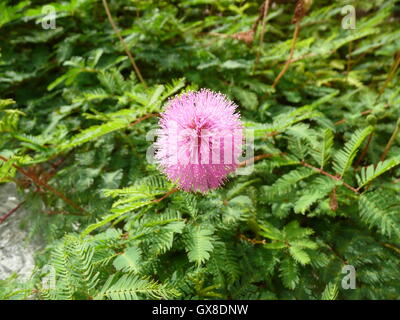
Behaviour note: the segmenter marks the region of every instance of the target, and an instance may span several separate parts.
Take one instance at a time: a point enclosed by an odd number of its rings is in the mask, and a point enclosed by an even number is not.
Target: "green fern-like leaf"
[[[388,159],[384,161],[379,162],[375,167],[375,165],[371,165],[365,168],[361,168],[361,172],[358,176],[357,174],[357,179],[359,188],[361,188],[371,182],[379,176],[396,166],[400,164],[400,157],[393,157],[395,158]]]
[[[202,229],[198,227],[191,227],[185,236],[185,246],[188,252],[189,261],[194,262],[198,265],[210,258],[210,253],[214,247],[212,243],[212,239],[213,231],[206,229]]]
[[[285,287],[289,289],[295,289],[297,285],[298,285],[300,280],[299,273],[299,269],[297,263],[293,260],[289,258],[285,258],[281,263],[280,268],[280,276]]]
[[[328,283],[323,292],[321,298],[321,300],[334,300],[337,298],[338,292],[338,288],[337,284],[332,283]]]
[[[151,299],[167,299],[178,296],[178,292],[174,289],[169,288],[148,278],[141,278],[136,275],[129,274],[125,274],[115,281],[116,275],[111,276],[104,285],[102,289],[95,299],[102,299],[106,298],[114,300],[128,300]]]
[[[335,181],[327,177],[317,177],[314,181],[310,182],[302,194],[302,196],[296,201],[294,209],[295,212],[304,214],[314,203],[326,197],[332,190],[335,186]]]
[[[382,191],[378,190],[379,191],[368,192],[362,195],[359,200],[360,215],[362,220],[369,225],[377,228],[381,233],[390,237],[394,233],[398,237],[400,237],[400,221],[398,211],[400,204],[396,197],[391,196]]]
[[[321,134],[319,137],[320,138],[320,142],[319,143],[315,142],[312,146],[310,151],[309,152],[314,159],[316,160],[322,170],[330,158],[333,144],[333,134],[331,130],[329,129],[325,129]]]
[[[300,167],[300,168],[295,169],[286,174],[282,176],[272,185],[268,187],[264,188],[264,192],[269,196],[286,194],[292,190],[298,182],[307,178],[316,173],[314,170],[307,168]]]
[[[366,137],[373,132],[373,128],[374,127],[370,126],[363,129],[359,129],[353,134],[351,138],[345,145],[343,149],[336,153],[334,160],[334,170],[342,177],[348,170],[350,168],[358,150]]]
[[[309,263],[310,262],[310,258],[308,254],[302,249],[297,246],[290,246],[289,251],[294,260],[303,265],[305,265]]]
[[[124,271],[128,272],[130,271],[136,273],[140,271],[142,260],[142,254],[141,250],[137,247],[129,247],[124,253],[120,255],[114,260],[113,264],[116,269],[120,271]]]

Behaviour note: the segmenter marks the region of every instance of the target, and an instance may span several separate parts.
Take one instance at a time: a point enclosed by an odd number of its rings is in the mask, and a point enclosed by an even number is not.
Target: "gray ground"
[[[40,247],[40,243],[28,243],[26,240],[26,231],[20,229],[20,223],[23,216],[27,214],[26,209],[23,206],[0,225],[0,281],[8,277],[15,272],[20,275],[21,280],[29,278],[30,275],[34,266],[33,253]],[[17,194],[15,185],[11,183],[0,185],[0,216],[2,216],[17,206],[21,202]]]

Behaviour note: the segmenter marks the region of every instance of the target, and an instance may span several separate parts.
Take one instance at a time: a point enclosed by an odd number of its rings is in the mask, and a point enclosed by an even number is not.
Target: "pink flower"
[[[159,123],[161,128],[158,132],[159,137],[155,145],[157,150],[155,157],[161,169],[170,180],[178,184],[180,188],[186,191],[198,191],[205,192],[210,189],[218,188],[225,181],[228,174],[234,171],[238,165],[238,159],[241,154],[243,136],[242,131],[243,127],[240,121],[240,115],[235,112],[237,106],[222,94],[213,92],[206,88],[196,92],[188,92],[169,100],[165,111],[161,116]]]

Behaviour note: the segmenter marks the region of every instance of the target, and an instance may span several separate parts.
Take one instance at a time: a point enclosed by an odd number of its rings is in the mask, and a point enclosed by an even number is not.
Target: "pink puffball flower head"
[[[243,127],[240,120],[240,114],[235,112],[237,105],[228,99],[225,95],[204,89],[195,92],[191,91],[174,97],[168,101],[165,112],[162,113],[159,123],[158,138],[155,144],[156,149],[155,158],[162,172],[172,181],[185,191],[199,191],[204,193],[211,189],[215,189],[222,185],[226,179],[228,174],[236,170],[239,164],[238,159],[242,152],[243,138]]]

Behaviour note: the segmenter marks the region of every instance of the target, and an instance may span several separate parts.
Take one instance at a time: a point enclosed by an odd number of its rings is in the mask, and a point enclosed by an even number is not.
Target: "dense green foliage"
[[[310,7],[300,22],[301,27],[294,49],[293,61],[274,89],[272,85],[289,56],[295,24],[291,23],[296,1],[271,1],[266,19],[264,41],[260,43],[261,21],[253,40],[250,31],[262,11],[262,1],[212,0],[108,0],[110,11],[147,84],[139,82],[121,43],[110,25],[101,0],[37,1],[0,0],[0,183],[16,181],[30,211],[24,226],[32,236],[40,234],[48,246],[36,256],[36,269],[30,282],[20,284],[15,277],[0,282],[0,299],[26,298],[32,295],[42,299],[334,299],[400,299],[400,168],[400,120],[400,81],[397,70],[400,53],[400,2],[395,0],[351,1],[357,10],[356,29],[342,29],[341,9],[348,1],[305,1]],[[203,87],[222,92],[237,102],[245,127],[254,130],[254,155],[270,155],[256,162],[250,175],[233,175],[222,188],[204,195],[177,191],[146,158],[146,152],[153,142],[146,139],[146,133],[157,127],[157,113],[161,112],[167,98],[183,91]],[[355,266],[357,288],[345,290],[341,287],[342,267],[347,264]],[[42,6],[52,4],[57,12],[56,29],[42,29]],[[50,269],[55,278],[55,287],[44,285]]]

